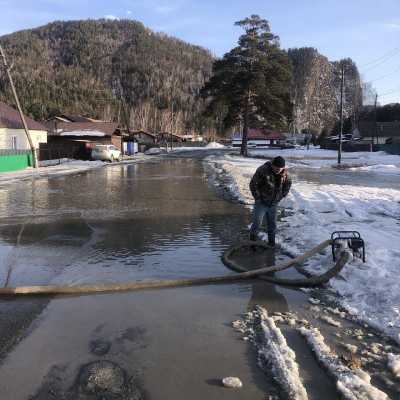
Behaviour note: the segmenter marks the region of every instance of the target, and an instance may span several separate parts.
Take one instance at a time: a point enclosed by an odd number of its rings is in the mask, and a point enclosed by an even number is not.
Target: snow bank
[[[212,142],[208,143],[205,147],[206,148],[225,148],[225,146],[217,142]]]
[[[338,277],[330,281],[331,288],[340,295],[341,304],[359,318],[383,331],[400,343],[400,292],[398,288],[398,272],[400,268],[400,252],[398,241],[400,234],[400,191],[387,187],[373,187],[373,181],[368,182],[368,186],[339,185],[334,183],[335,175],[329,170],[329,178],[332,184],[320,184],[301,181],[295,181],[288,197],[280,203],[285,209],[286,216],[278,226],[278,235],[286,239],[281,243],[284,251],[295,256],[311,248],[329,237],[334,230],[358,230],[366,242],[367,260],[365,264],[356,259],[349,264]],[[254,202],[248,187],[251,178],[255,171],[265,160],[226,155],[208,157],[207,161],[216,167],[217,172],[227,174],[230,180],[227,185],[232,193],[241,201],[251,207]],[[332,265],[331,253],[327,252],[310,261],[306,267],[311,273],[321,273]],[[393,157],[400,157],[366,152],[365,156],[380,160],[380,165],[393,162]],[[309,150],[315,154],[323,155],[320,150]],[[321,176],[327,171],[321,168]],[[294,154],[295,150],[289,150]]]
[[[73,160],[66,158],[63,158],[59,159],[47,160],[39,161],[39,167],[47,167],[57,165],[64,164],[68,162],[72,162]]]
[[[397,378],[400,378],[400,355],[396,355],[389,353],[388,356],[388,367]]]
[[[264,308],[257,306],[253,312],[247,313],[245,321],[236,321],[232,324],[236,329],[247,335],[252,341],[258,349],[258,358],[260,367],[270,372],[288,398],[295,400],[304,400],[308,399],[308,395],[299,375],[299,367],[296,361],[296,357],[294,352],[287,344],[286,340],[281,331],[275,324],[273,318],[269,317],[267,312]],[[262,331],[262,335],[256,333]]]
[[[101,161],[91,161],[71,160],[68,162],[57,165],[40,167],[36,169],[32,168],[28,168],[24,170],[4,173],[0,173],[0,184],[7,184],[19,181],[19,180],[41,178],[39,177],[55,176],[64,175],[82,172],[101,167],[106,164]]]
[[[371,385],[369,375],[363,370],[353,371],[342,363],[337,355],[333,353],[329,347],[325,342],[323,337],[317,328],[311,328],[302,327],[297,330],[304,336],[321,364],[337,381],[337,388],[344,398],[350,400],[385,400],[389,397],[383,392]]]
[[[145,151],[145,154],[148,155],[158,155],[166,152],[165,150],[157,147],[153,147],[155,148],[151,148]]]
[[[277,149],[272,148],[266,149],[249,150],[249,154],[254,157],[262,157],[271,158],[280,155],[287,159],[289,164],[298,165],[311,168],[320,168],[337,166],[337,151],[331,150],[327,150],[316,148],[310,148],[308,151],[306,148],[296,149]],[[400,175],[400,156],[396,155],[390,155],[384,152],[353,152],[351,153],[342,153],[342,166],[357,170],[361,170],[365,171]]]

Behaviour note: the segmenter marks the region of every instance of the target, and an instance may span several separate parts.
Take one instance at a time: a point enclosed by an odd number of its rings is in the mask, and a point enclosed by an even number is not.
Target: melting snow
[[[400,355],[396,355],[389,353],[388,356],[388,366],[389,368],[397,378],[400,378]]]
[[[225,146],[219,143],[214,141],[215,142],[211,142],[209,143],[204,147],[209,148],[225,148]]]
[[[358,259],[353,260],[341,273],[339,277],[330,281],[331,288],[339,294],[342,306],[352,315],[383,331],[400,343],[400,292],[398,288],[398,272],[400,268],[400,250],[398,244],[400,233],[400,191],[389,187],[374,187],[374,180],[380,180],[378,173],[375,177],[371,175],[371,184],[356,185],[344,185],[295,181],[288,196],[281,204],[285,209],[286,216],[278,226],[278,234],[290,241],[280,241],[284,251],[295,256],[313,247],[329,237],[334,230],[358,230],[366,242],[367,260],[365,264]],[[234,196],[250,207],[255,203],[249,190],[249,182],[257,167],[266,162],[263,160],[226,155],[208,157],[207,161],[213,165],[218,172],[227,174],[231,181],[227,185]],[[286,157],[292,157],[288,163],[290,168],[308,163],[308,167],[321,168],[321,174],[328,172],[333,180],[340,171],[333,173],[331,168],[325,169],[335,163],[336,152],[316,149],[310,150],[274,150],[263,151],[268,156],[282,155]],[[375,172],[400,174],[400,157],[379,153],[345,153],[343,161],[356,163],[362,161],[363,165],[380,166]],[[328,250],[309,262],[306,268],[311,273],[322,273],[332,265],[332,256]],[[351,170],[347,176],[351,179]]]
[[[299,331],[306,339],[318,359],[322,365],[337,381],[337,388],[344,398],[350,400],[384,400],[389,398],[386,394],[370,384],[370,376],[363,370],[353,371],[342,363],[336,354],[332,353],[331,349],[326,344],[323,337],[317,328],[313,328],[309,329],[302,326]]]
[[[269,317],[267,311],[261,307],[256,307],[255,311],[247,314],[245,321],[234,321],[233,326],[241,332],[246,333],[257,347],[258,351],[259,364],[263,369],[266,364],[269,372],[270,370],[274,378],[278,383],[283,391],[287,394],[288,398],[295,400],[304,400],[308,399],[307,393],[300,378],[299,369],[294,351],[287,345],[286,340],[281,331],[275,324],[273,318]],[[262,334],[257,334],[254,332],[262,332]]]

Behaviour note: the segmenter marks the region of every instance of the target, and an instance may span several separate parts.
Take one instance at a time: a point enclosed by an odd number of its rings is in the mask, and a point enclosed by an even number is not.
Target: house
[[[158,133],[157,138],[158,136],[158,142],[162,144],[169,143],[170,143],[172,139],[173,144],[174,143],[181,143],[185,141],[185,139],[184,137],[173,133],[167,132],[160,132],[162,133]]]
[[[30,150],[30,146],[18,111],[4,103],[0,101],[0,149],[7,150]],[[25,116],[26,121],[33,144],[35,148],[39,148],[39,143],[47,143],[47,128],[43,125],[30,118]]]
[[[152,145],[156,144],[158,140],[157,135],[143,130],[132,131],[131,135],[136,139],[139,144],[144,145]]]
[[[248,140],[247,144],[249,148],[260,148],[272,146],[278,146],[283,144],[286,140],[286,136],[282,133],[265,129],[254,129],[252,128],[248,130],[247,140]],[[242,143],[242,133],[235,133],[232,137],[232,147],[240,147]]]
[[[24,169],[32,165],[32,155],[30,145],[18,111],[4,103],[0,101],[0,172],[6,172]],[[28,127],[33,146],[37,149],[42,144],[47,142],[47,130],[45,126],[28,117],[25,117],[26,123]]]
[[[91,149],[97,144],[112,144],[122,151],[123,147],[123,140],[120,129],[118,127],[118,123],[98,121],[94,122],[65,122],[54,119],[46,123],[49,128],[48,138],[48,142],[47,146],[41,146],[40,151],[40,159],[69,158],[90,159]]]
[[[203,140],[203,136],[194,134],[184,134],[186,135],[182,135],[182,137],[184,141],[193,142],[202,142]]]
[[[60,114],[62,115],[55,116],[46,120],[46,123],[53,122],[53,123],[62,122],[106,122],[104,121],[78,115],[74,115]]]
[[[386,122],[377,122],[375,126],[375,121],[359,121],[358,128],[360,139],[363,141],[376,144],[382,144],[400,142],[400,121]]]

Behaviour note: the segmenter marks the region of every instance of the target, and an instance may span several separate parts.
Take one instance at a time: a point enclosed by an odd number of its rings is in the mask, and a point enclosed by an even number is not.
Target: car
[[[118,148],[113,145],[96,145],[92,150],[91,154],[91,158],[94,160],[108,161],[112,162],[116,161],[120,161],[121,157],[121,152]]]

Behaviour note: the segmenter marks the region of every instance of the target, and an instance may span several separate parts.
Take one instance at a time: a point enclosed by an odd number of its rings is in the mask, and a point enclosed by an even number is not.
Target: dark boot
[[[271,247],[275,247],[275,233],[268,233],[268,243]]]
[[[252,241],[257,241],[258,239],[257,234],[253,232],[250,232],[249,236],[249,240]]]

